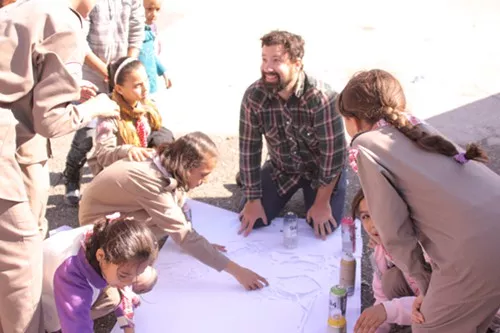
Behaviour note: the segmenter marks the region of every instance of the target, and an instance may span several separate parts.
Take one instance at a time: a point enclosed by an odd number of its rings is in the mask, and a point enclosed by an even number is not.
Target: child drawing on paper
[[[219,155],[216,145],[209,136],[201,132],[194,132],[185,135],[170,143],[164,143],[158,149],[158,154],[146,161],[117,161],[102,171],[88,186],[79,207],[79,220],[82,225],[91,224],[116,211],[136,216],[144,216],[158,239],[168,236],[187,253],[213,269],[230,273],[246,290],[258,290],[268,285],[267,280],[251,270],[237,264],[223,254],[225,247],[210,242],[196,231],[183,209],[187,192],[204,184],[216,166]]]
[[[100,119],[97,124],[94,155],[88,161],[94,175],[98,173],[103,169],[116,161],[127,157],[135,161],[142,161],[150,157],[154,151],[151,147],[158,144],[152,143],[152,138],[160,132],[164,134],[162,138],[162,142],[171,142],[174,138],[172,132],[162,126],[162,119],[155,105],[149,98],[149,84],[145,68],[140,61],[134,58],[123,57],[108,67],[110,82],[110,90],[112,90],[112,99],[120,106],[120,119]]]
[[[157,273],[151,266],[157,257],[158,247],[155,237],[146,224],[136,220],[122,218],[114,216],[92,226],[87,226],[57,233],[44,242],[44,270],[42,300],[45,330],[49,332],[80,333],[93,333],[93,320],[106,315],[114,311],[119,325],[128,333],[134,332],[133,315],[135,309],[141,302],[136,293],[144,293],[150,291],[156,283]]]
[[[370,237],[370,246],[375,250],[371,256],[372,266],[374,272],[372,285],[375,301],[374,305],[364,310],[357,322],[355,326],[355,333],[371,332],[382,333],[390,332],[391,324],[406,325],[411,325],[412,319],[412,305],[415,299],[420,293],[415,281],[409,276],[405,275],[393,262],[390,255],[384,248],[382,244],[377,230],[372,221],[364,195],[361,188],[353,199],[352,206],[353,219],[358,218],[361,220],[364,229]]]

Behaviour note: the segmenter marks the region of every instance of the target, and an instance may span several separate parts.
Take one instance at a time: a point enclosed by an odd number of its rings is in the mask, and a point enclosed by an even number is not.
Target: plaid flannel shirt
[[[245,197],[249,200],[257,199],[262,197],[260,173],[262,149],[262,135],[266,140],[273,169],[273,179],[276,183],[280,195],[284,195],[303,178],[310,180],[313,189],[330,184],[343,169],[346,153],[346,145],[342,118],[335,110],[335,101],[337,94],[326,84],[302,72],[299,77],[294,94],[286,101],[268,89],[261,80],[256,81],[246,90],[241,106],[239,136],[240,160],[240,173]]]

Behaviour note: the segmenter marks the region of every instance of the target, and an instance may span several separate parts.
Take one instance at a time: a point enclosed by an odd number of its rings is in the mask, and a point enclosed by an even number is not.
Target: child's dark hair
[[[406,99],[401,85],[397,79],[388,72],[378,69],[360,72],[353,76],[339,95],[336,102],[336,107],[338,111],[342,116],[366,121],[370,125],[374,124],[382,119],[386,121],[392,125],[421,148],[427,151],[442,154],[446,156],[453,157],[460,153],[456,146],[442,136],[428,133],[422,126],[415,126],[410,123],[404,113],[406,110]],[[466,160],[474,160],[485,163],[488,159],[486,154],[477,144],[469,144],[464,155]]]
[[[161,144],[158,148],[162,163],[164,167],[178,182],[178,187],[189,190],[188,181],[188,172],[192,169],[200,167],[204,161],[210,158],[218,158],[218,152],[215,144],[210,138],[209,136],[201,132],[194,132],[185,135],[172,142]]]
[[[123,85],[127,76],[133,71],[139,67],[144,65],[138,60],[134,59],[125,65],[120,71],[117,76],[116,76],[116,72],[122,63],[127,60],[132,58],[127,57],[123,57],[112,63],[108,64],[107,68],[108,74],[108,84],[110,92],[114,91],[115,84]],[[116,82],[115,81],[115,75],[116,77]]]
[[[354,220],[359,217],[359,207],[362,200],[365,199],[364,193],[362,189],[360,188],[353,198],[351,205],[351,212],[353,220]]]
[[[85,244],[85,252],[87,260],[96,271],[101,275],[101,270],[96,257],[96,253],[98,249],[102,249],[104,253],[106,261],[118,265],[131,262],[139,264],[145,263],[152,264],[156,258],[158,253],[158,244],[154,235],[148,226],[143,222],[127,218],[117,218],[119,219],[101,221],[95,224],[93,230],[92,234]]]

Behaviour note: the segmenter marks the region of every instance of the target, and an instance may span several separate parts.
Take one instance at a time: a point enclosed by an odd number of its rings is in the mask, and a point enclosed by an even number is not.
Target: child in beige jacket
[[[382,70],[372,70],[359,73],[351,79],[337,99],[337,109],[344,118],[347,130],[352,139],[351,146],[351,163],[356,166],[371,216],[378,231],[383,245],[401,270],[415,280],[421,293],[413,305],[422,315],[415,318],[412,327],[413,333],[468,333],[485,332],[500,306],[500,267],[491,254],[499,253],[500,215],[500,177],[483,164],[487,159],[483,151],[474,144],[468,146],[465,150],[445,138],[433,128],[406,112],[406,100],[400,83],[390,74]],[[432,260],[432,274],[426,270],[422,247]]]

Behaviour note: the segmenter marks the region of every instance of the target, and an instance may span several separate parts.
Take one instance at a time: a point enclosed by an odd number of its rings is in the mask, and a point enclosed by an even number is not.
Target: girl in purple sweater
[[[47,332],[80,333],[93,333],[93,319],[106,315],[114,310],[120,326],[127,332],[134,332],[133,323],[133,310],[141,302],[135,293],[148,292],[156,283],[156,271],[151,266],[157,256],[158,246],[155,236],[144,223],[130,219],[109,218],[104,221],[93,225],[60,232],[51,237],[44,242],[44,281],[42,299],[45,328]]]

